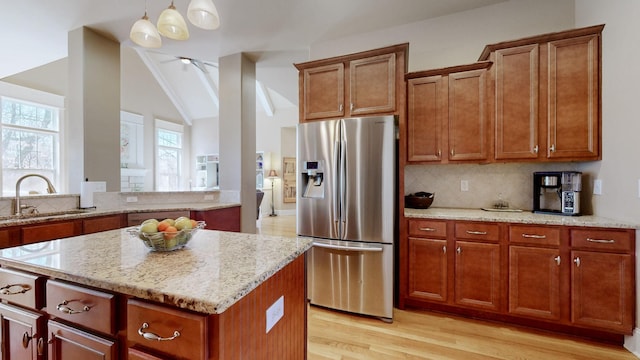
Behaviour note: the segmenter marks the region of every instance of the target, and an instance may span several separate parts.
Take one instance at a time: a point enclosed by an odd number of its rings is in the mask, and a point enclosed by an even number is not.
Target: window
[[[60,127],[61,108],[36,101],[51,102],[46,100],[48,94],[43,94],[37,91],[5,83],[0,86],[0,122],[2,154],[2,196],[15,196],[15,186],[17,181],[21,176],[34,173],[42,175],[50,179],[58,191],[61,191],[60,180]],[[24,180],[20,191],[26,193],[31,192],[46,193],[46,183],[41,179],[35,177]]]
[[[181,180],[182,158],[182,149],[183,127],[180,125],[160,120],[156,120],[156,148],[157,152],[156,165],[156,191],[176,191],[182,188]]]

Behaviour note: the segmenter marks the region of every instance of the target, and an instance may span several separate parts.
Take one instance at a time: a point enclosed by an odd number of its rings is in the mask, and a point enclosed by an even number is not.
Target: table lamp
[[[275,181],[278,177],[276,170],[273,169],[269,171],[267,178],[270,179],[272,185],[272,189],[271,210],[272,210],[270,215],[268,215],[272,217],[278,215],[275,213],[274,200],[274,185]]]

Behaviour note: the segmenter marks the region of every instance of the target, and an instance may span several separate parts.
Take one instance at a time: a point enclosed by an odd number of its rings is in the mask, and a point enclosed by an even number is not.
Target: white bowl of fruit
[[[152,251],[171,251],[179,249],[183,247],[188,243],[198,230],[204,228],[206,224],[204,221],[198,221],[185,217],[180,217],[175,219],[166,219],[159,221],[156,219],[147,219],[138,227],[131,229],[131,233],[143,241],[144,245]]]

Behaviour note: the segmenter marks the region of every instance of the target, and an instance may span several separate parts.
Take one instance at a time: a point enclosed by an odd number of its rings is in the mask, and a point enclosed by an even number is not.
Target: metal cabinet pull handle
[[[471,231],[467,230],[466,232],[467,234],[476,235],[487,235],[487,232],[485,231]]]
[[[527,234],[524,233],[523,232],[522,237],[525,238],[543,239],[547,238],[546,237],[546,235]]]
[[[461,254],[461,247],[457,247],[456,249],[456,253],[459,254]]]
[[[442,248],[444,254],[446,254],[447,248],[446,250],[446,246],[445,244]]]
[[[556,262],[558,266],[559,266],[561,262],[561,258],[559,255],[554,258],[554,259]]]
[[[422,227],[418,229],[421,231],[425,231],[432,232],[436,231],[436,229],[428,227],[426,228],[422,228]]]
[[[149,328],[149,324],[145,322],[142,325],[138,330],[138,334],[148,340],[159,341],[170,341],[175,339],[180,336],[180,332],[176,330],[174,331],[173,336],[169,337],[160,337],[160,336],[150,332],[146,332],[143,330]]]
[[[352,103],[350,103],[350,111],[353,111],[355,107],[356,106]]]
[[[450,153],[452,157],[456,154],[455,153],[454,148],[451,148]]]
[[[537,145],[535,145],[534,149],[533,147],[533,151],[536,155],[539,151],[539,146]]]
[[[581,262],[579,257],[576,257],[574,260],[574,262],[578,268],[580,266]]]
[[[339,107],[339,111],[342,112],[344,108],[343,104],[340,104]]]
[[[555,144],[552,144],[549,149],[551,151],[549,152],[554,152],[556,151]]]
[[[43,337],[39,337],[37,343],[37,355],[39,356],[43,356],[44,354],[44,339]]]
[[[57,310],[64,313],[71,314],[76,314],[86,312],[90,311],[90,307],[85,305],[81,310],[77,310],[73,309],[68,306],[69,301],[65,300],[62,303],[57,305]]]
[[[29,335],[29,333],[25,331],[23,334],[22,339],[22,344],[23,348],[27,349],[29,345],[29,343],[33,337]]]
[[[31,290],[31,286],[26,284],[10,284],[0,288],[0,294],[5,295],[16,295],[25,293],[30,290]],[[16,291],[11,291],[12,286],[13,287],[17,287],[20,289]]]
[[[598,239],[588,238],[586,239],[588,242],[599,243],[606,243],[608,244],[615,243],[615,240],[611,239]]]
[[[437,157],[441,157],[441,149],[438,149],[437,153]]]

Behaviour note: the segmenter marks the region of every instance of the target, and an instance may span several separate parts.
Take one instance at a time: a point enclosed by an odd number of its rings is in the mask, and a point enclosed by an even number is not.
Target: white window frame
[[[57,149],[53,150],[57,152],[57,160],[53,170],[56,172],[55,179],[51,179],[56,189],[60,193],[68,192],[68,182],[67,171],[65,171],[67,165],[66,156],[67,151],[65,137],[65,129],[67,124],[65,106],[65,97],[63,96],[6,82],[0,81],[0,97],[9,99],[14,101],[34,104],[58,109],[58,114]],[[0,166],[0,184],[3,184],[3,174]],[[6,193],[5,195],[16,195]]]
[[[184,171],[183,167],[184,161],[184,125],[174,123],[159,119],[155,119],[154,144],[155,142],[155,187],[156,191],[179,191],[183,189],[183,179]],[[160,176],[159,169],[160,159],[159,154],[161,147],[158,142],[159,131],[162,130],[180,133],[181,141],[180,147],[170,148],[173,149],[178,149],[179,155],[177,170],[178,168],[178,183],[175,189],[166,189],[160,188]]]

